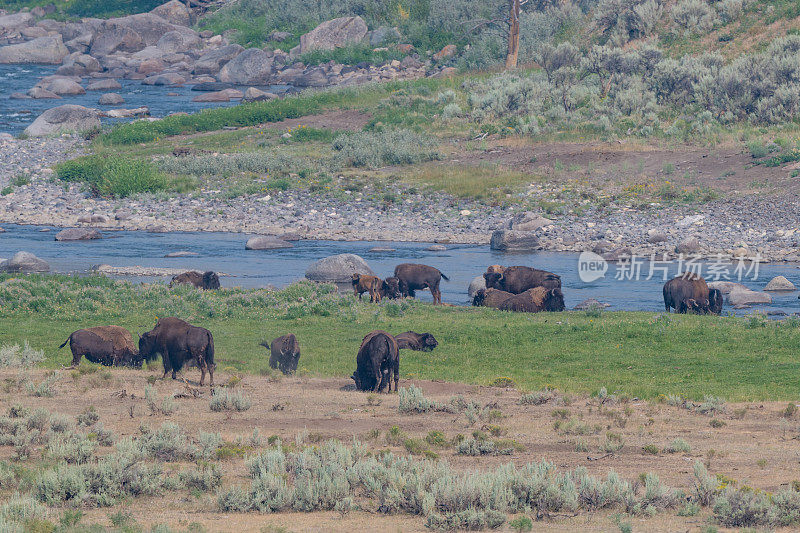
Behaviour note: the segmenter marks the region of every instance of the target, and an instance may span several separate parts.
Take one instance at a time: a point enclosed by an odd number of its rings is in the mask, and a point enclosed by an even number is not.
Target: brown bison
[[[381,296],[380,291],[382,284],[382,280],[376,276],[354,273],[352,276],[352,284],[354,292],[354,295],[361,299],[363,293],[367,292],[370,296],[370,302],[380,302]]]
[[[58,349],[62,349],[69,342],[73,357],[71,367],[76,367],[80,362],[81,357],[85,356],[88,361],[108,366],[125,366],[142,367],[142,358],[133,341],[132,336],[128,330],[119,326],[109,325],[77,330],[71,334],[68,338]]]
[[[400,289],[399,279],[395,277],[386,277],[383,281],[379,290],[380,298],[398,299],[402,297]]]
[[[565,307],[563,295],[560,289],[556,288],[549,289],[542,287],[535,287],[505,300],[499,309],[516,312],[528,312],[532,313],[544,311],[555,312],[565,311]]]
[[[166,317],[158,320],[154,328],[140,337],[139,344],[140,355],[148,360],[155,358],[155,354],[161,354],[164,367],[164,379],[168,372],[172,371],[172,378],[176,380],[176,372],[181,370],[185,363],[190,360],[194,361],[201,371],[200,386],[204,384],[206,371],[210,376],[210,387],[214,388],[214,345],[212,333],[205,328],[193,326],[183,320],[173,317]]]
[[[173,277],[169,285],[171,287],[178,284],[190,284],[198,288],[205,290],[216,290],[220,288],[220,283],[218,273],[211,271],[207,271],[203,273],[195,271],[188,271]]]
[[[399,351],[398,344],[394,337],[385,331],[376,330],[370,333],[364,338],[357,355],[357,368],[352,377],[358,390],[365,391],[375,391],[380,392],[388,385],[389,392],[391,392],[391,381],[393,373],[395,388],[397,392],[399,378]]]
[[[479,289],[476,293],[472,301],[473,306],[484,306],[499,309],[504,302],[515,295],[509,292],[491,288],[489,289]]]
[[[399,287],[403,296],[415,297],[415,291],[420,290],[429,289],[433,297],[434,304],[441,304],[441,293],[439,286],[441,279],[449,281],[449,278],[435,268],[430,266],[419,264],[406,263],[395,266],[394,276],[399,279]]]
[[[296,371],[300,356],[300,347],[295,335],[291,333],[274,339],[271,343],[263,342],[260,345],[270,349],[269,366],[274,369],[279,369],[284,374],[291,374]]]
[[[561,277],[553,273],[524,266],[512,266],[506,268],[501,272],[486,272],[484,276],[486,287],[501,290],[515,294],[519,294],[529,289],[537,287],[542,287],[550,289],[561,288]]]
[[[718,290],[710,291],[705,280],[695,273],[686,272],[665,283],[662,291],[666,313],[675,308],[675,313],[720,314],[722,309],[722,293]]]
[[[424,333],[420,334],[413,331],[408,331],[395,336],[399,349],[409,349],[417,351],[431,351],[438,346],[438,343],[432,334],[428,333]]]

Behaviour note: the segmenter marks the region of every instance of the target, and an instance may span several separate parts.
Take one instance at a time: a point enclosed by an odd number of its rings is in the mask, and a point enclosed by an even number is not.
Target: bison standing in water
[[[707,283],[701,276],[690,272],[686,272],[666,282],[662,290],[666,313],[675,308],[675,313],[720,314],[722,309],[722,293],[716,289],[709,290]]]
[[[501,290],[515,294],[519,294],[529,289],[537,287],[543,287],[549,289],[561,289],[561,277],[553,273],[524,266],[510,266],[501,271],[494,270],[485,272],[484,276],[486,287]]]
[[[214,388],[214,346],[213,337],[210,331],[204,328],[193,326],[183,320],[173,317],[166,317],[158,320],[153,330],[143,334],[139,341],[139,349],[140,355],[148,360],[155,358],[155,354],[161,354],[164,368],[164,379],[168,372],[172,371],[172,378],[176,380],[176,372],[181,370],[185,363],[193,359],[201,371],[200,386],[204,384],[206,371],[210,376],[210,387]]]
[[[431,351],[438,346],[438,343],[432,334],[428,333],[424,333],[420,334],[413,331],[408,331],[395,336],[398,345],[398,349],[409,349],[417,351]]]
[[[565,310],[563,295],[560,289],[556,288],[549,289],[542,287],[535,287],[505,300],[499,309],[517,312],[530,312],[532,313],[544,311],[555,312],[560,312]]]
[[[173,277],[169,285],[171,287],[178,284],[190,284],[198,288],[205,290],[216,290],[220,288],[220,283],[218,273],[211,271],[207,271],[203,273],[195,271],[188,271]]]
[[[403,296],[415,297],[415,291],[420,290],[429,289],[433,297],[433,304],[441,304],[441,293],[439,286],[441,279],[449,281],[449,278],[435,268],[427,265],[406,263],[395,266],[394,276],[399,279],[399,287]]]
[[[81,357],[85,356],[88,361],[108,366],[127,366],[142,367],[142,358],[133,341],[132,336],[128,330],[118,326],[110,325],[77,330],[71,334],[63,344],[59,346],[59,350],[69,343],[73,356],[71,367],[76,367],[80,362]]]
[[[295,335],[291,333],[274,339],[271,343],[263,342],[260,345],[270,349],[269,366],[274,369],[278,369],[285,374],[291,374],[296,371],[300,356],[300,347]]]
[[[357,355],[357,368],[352,377],[358,390],[365,391],[375,391],[380,392],[388,385],[389,392],[391,392],[391,380],[393,374],[396,392],[398,390],[399,374],[399,351],[398,344],[394,337],[385,331],[376,330],[368,334],[363,340]]]

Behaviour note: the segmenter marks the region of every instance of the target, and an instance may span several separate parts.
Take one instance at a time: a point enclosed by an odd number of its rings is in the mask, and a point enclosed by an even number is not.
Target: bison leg
[[[72,362],[70,368],[74,368],[78,366],[80,362],[82,355],[79,350],[76,349],[71,346],[73,357]]]
[[[396,394],[399,390],[398,388],[399,378],[399,355],[396,360],[394,362],[393,368],[394,378],[395,390]]]

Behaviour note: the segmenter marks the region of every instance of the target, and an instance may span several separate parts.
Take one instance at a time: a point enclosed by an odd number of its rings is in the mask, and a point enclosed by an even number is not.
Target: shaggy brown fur
[[[380,302],[381,298],[381,292],[382,280],[376,276],[354,273],[352,276],[352,283],[354,292],[354,296],[358,296],[359,300],[362,298],[362,294],[366,292],[369,293],[371,302]]]
[[[532,313],[544,311],[559,312],[565,309],[562,291],[559,288],[549,289],[542,287],[535,287],[505,300],[500,307],[501,310],[505,310],[517,312],[530,312]]]
[[[508,299],[514,296],[512,293],[496,289],[490,288],[488,289],[479,289],[473,299],[473,306],[482,306],[494,308],[499,308]]]

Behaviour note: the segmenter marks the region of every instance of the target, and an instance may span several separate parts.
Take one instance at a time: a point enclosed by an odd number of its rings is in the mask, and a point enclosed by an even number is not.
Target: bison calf
[[[278,369],[284,374],[291,374],[296,371],[300,356],[300,347],[295,335],[291,333],[274,339],[269,345],[266,341],[260,345],[270,349],[269,366],[274,369]]]
[[[88,361],[108,366],[128,366],[141,367],[142,359],[134,344],[132,336],[128,330],[118,326],[110,325],[77,330],[71,334],[68,338],[58,349],[62,349],[69,342],[73,356],[71,367],[75,367],[79,365],[81,357],[85,356]]]
[[[173,277],[169,285],[171,287],[178,284],[190,284],[198,288],[205,290],[216,290],[220,288],[220,283],[218,273],[211,271],[207,271],[203,273],[195,271],[188,271]]]
[[[358,296],[361,300],[363,293],[367,292],[370,296],[370,302],[380,302],[381,296],[380,291],[382,283],[382,280],[376,276],[354,273],[352,276],[352,284],[354,292],[354,296]]]
[[[408,331],[395,336],[398,345],[398,349],[409,349],[417,351],[431,351],[438,346],[438,343],[432,334],[428,333],[424,333],[420,334],[413,331]]]
[[[548,289],[541,287],[537,287],[506,299],[498,309],[516,312],[529,312],[533,313],[542,311],[559,312],[565,310],[565,306],[562,292],[559,288]]]
[[[441,304],[441,292],[439,289],[441,278],[449,282],[449,278],[435,268],[427,265],[407,263],[397,265],[393,274],[399,281],[399,287],[403,296],[415,297],[415,291],[420,290],[429,289],[433,297],[433,304]]]
[[[352,377],[358,390],[365,391],[376,391],[380,392],[388,385],[389,392],[391,392],[391,379],[393,374],[396,392],[398,390],[399,374],[399,351],[398,344],[394,337],[385,331],[377,330],[370,333],[363,339],[356,358],[357,368]]]
[[[154,359],[157,354],[161,354],[164,368],[164,379],[168,372],[172,371],[172,378],[176,380],[176,372],[181,370],[185,363],[193,359],[201,371],[200,386],[204,384],[206,372],[210,374],[210,388],[214,388],[214,346],[213,337],[210,331],[204,328],[194,326],[180,319],[173,317],[166,317],[158,320],[153,330],[143,334],[139,341],[139,349],[140,355],[148,360]]]

